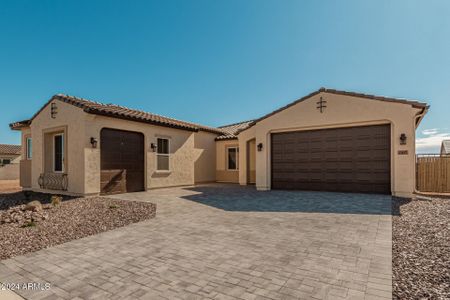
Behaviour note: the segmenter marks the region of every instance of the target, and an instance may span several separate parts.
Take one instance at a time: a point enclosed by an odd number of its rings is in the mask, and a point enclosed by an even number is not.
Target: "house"
[[[21,150],[21,145],[0,144],[0,166],[7,165],[12,163],[16,163],[20,160]]]
[[[450,140],[443,140],[441,145],[441,149],[440,154],[442,156],[446,156],[450,155]]]
[[[10,124],[11,129],[22,131],[22,145],[25,156],[21,163],[21,184],[23,188],[38,191],[91,195],[139,191],[163,187],[189,185],[205,182],[229,182],[243,185],[255,184],[257,190],[284,189],[382,193],[408,197],[413,194],[415,186],[415,131],[428,109],[427,104],[417,101],[391,98],[322,88],[258,119],[216,128],[178,120],[113,104],[105,104],[71,96],[59,94],[52,97],[31,119]]]
[[[21,145],[0,144],[0,180],[14,180],[19,179],[19,165],[21,154]]]

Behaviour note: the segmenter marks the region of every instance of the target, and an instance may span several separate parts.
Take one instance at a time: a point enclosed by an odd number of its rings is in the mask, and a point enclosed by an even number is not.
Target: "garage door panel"
[[[322,130],[279,133],[272,134],[272,188],[287,189],[321,190],[355,192],[390,193],[390,125],[385,125],[328,129]]]

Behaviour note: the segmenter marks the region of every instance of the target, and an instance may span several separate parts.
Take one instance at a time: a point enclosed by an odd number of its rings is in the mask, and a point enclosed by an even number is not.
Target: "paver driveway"
[[[157,203],[157,218],[0,262],[0,281],[17,282],[51,282],[52,288],[45,292],[20,291],[21,295],[30,299],[85,298],[140,299],[201,299],[205,298],[224,299],[362,299],[391,298],[391,200],[390,196],[333,193],[276,191],[258,192],[251,187],[215,184],[189,188],[173,188],[113,196],[119,198]]]

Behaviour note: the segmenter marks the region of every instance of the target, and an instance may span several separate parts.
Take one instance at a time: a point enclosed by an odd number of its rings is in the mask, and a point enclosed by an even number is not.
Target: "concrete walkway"
[[[191,188],[173,188],[113,196],[117,198],[157,203],[157,218],[0,262],[0,282],[50,282],[51,288],[46,291],[19,290],[19,294],[28,299],[245,299],[392,299],[391,228],[390,197],[377,195],[277,191],[257,192],[253,188],[230,185],[207,185]]]

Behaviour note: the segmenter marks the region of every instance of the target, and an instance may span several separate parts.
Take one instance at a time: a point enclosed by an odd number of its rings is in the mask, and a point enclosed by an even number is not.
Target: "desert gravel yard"
[[[78,198],[66,199],[60,204],[56,206],[49,204],[49,195],[43,194],[32,194],[27,201],[23,192],[9,193],[0,194],[0,260],[31,252],[102,232],[154,217],[156,208],[154,204],[150,203],[127,201],[102,197]],[[36,221],[30,222],[25,221],[32,214],[23,210],[28,200],[39,200],[43,205],[43,209],[32,216],[39,216]],[[18,222],[13,222],[13,219],[18,219]]]
[[[393,207],[394,214],[393,219],[393,299],[450,299],[450,199],[437,199],[408,201],[394,198]]]

